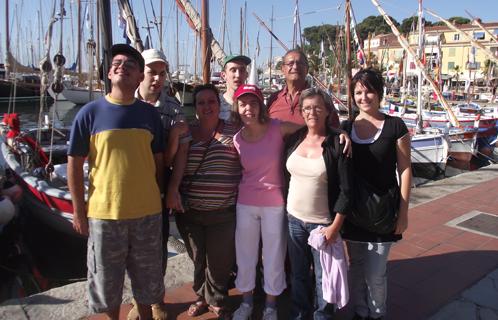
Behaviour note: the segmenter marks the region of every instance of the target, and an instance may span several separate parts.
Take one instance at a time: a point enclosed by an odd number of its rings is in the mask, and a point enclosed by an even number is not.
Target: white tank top
[[[331,219],[328,206],[328,196],[327,175],[325,163],[323,157],[315,158],[307,158],[299,155],[294,151],[289,157],[286,163],[286,167],[291,175],[289,186],[289,191],[287,201],[287,211],[295,217],[305,222],[314,223],[327,224],[331,222]]]

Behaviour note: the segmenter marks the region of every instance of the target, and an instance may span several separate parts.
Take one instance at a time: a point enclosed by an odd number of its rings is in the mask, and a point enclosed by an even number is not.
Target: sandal
[[[187,311],[187,315],[190,317],[195,317],[200,315],[208,311],[208,306],[206,302],[201,300],[200,301],[196,301],[196,302],[190,305]]]
[[[217,307],[210,305],[208,307],[209,311],[213,313],[216,317],[216,319],[224,320],[227,319],[227,320],[231,319],[231,315],[225,308],[221,307]]]

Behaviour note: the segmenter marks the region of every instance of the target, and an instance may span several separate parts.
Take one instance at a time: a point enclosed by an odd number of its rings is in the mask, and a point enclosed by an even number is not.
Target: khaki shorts
[[[162,273],[162,218],[160,213],[136,219],[116,220],[89,219],[89,233],[87,258],[88,276],[89,308],[94,313],[104,312],[120,307],[122,300],[122,294],[125,272],[126,270],[130,277],[133,295],[137,302],[141,304],[152,304],[161,302],[164,295],[164,283]]]

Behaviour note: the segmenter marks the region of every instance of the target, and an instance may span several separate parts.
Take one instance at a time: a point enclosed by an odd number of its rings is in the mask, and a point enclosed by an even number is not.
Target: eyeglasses
[[[302,67],[307,66],[307,63],[302,61],[297,60],[295,61],[291,61],[283,63],[283,65],[288,67],[291,68],[294,64],[298,66],[298,67]]]
[[[316,107],[306,106],[308,107],[304,107],[301,109],[303,113],[310,114],[314,111],[318,114],[321,114],[324,110],[324,108],[322,107]]]
[[[131,69],[138,68],[138,63],[134,60],[114,60],[111,62],[111,66],[115,68],[117,68],[121,66],[123,66],[126,68]]]

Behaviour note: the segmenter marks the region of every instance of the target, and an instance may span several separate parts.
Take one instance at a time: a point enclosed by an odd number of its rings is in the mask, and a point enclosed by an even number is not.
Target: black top
[[[397,140],[405,135],[408,131],[406,125],[401,118],[385,115],[385,121],[381,132],[378,138],[374,142],[367,144],[359,144],[352,141],[353,149],[353,167],[354,173],[359,175],[367,182],[381,190],[386,192],[392,187],[398,184],[396,176],[397,153],[396,148]],[[388,242],[400,240],[403,236],[394,234],[384,235],[376,234],[363,229],[352,224],[346,219],[343,228],[343,238],[355,241],[372,242]],[[351,122],[345,121],[341,126],[351,133]]]
[[[327,128],[327,135],[324,141],[322,142],[323,156],[326,168],[327,175],[329,211],[333,221],[336,213],[347,215],[350,209],[350,187],[352,183],[351,177],[351,162],[343,152],[344,145],[339,144],[339,132],[331,128]],[[290,176],[285,164],[287,160],[305,138],[307,131],[307,127],[303,127],[289,137],[285,144],[284,159],[284,165],[283,163],[285,181],[284,192],[284,199],[287,199]]]

